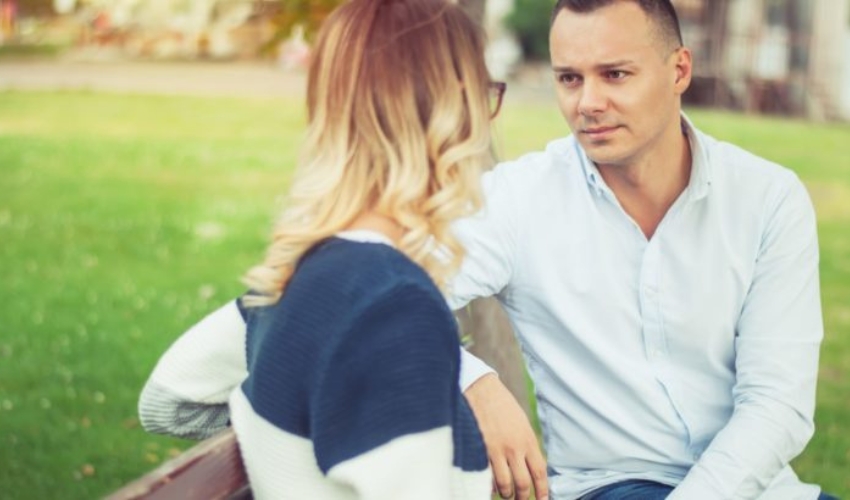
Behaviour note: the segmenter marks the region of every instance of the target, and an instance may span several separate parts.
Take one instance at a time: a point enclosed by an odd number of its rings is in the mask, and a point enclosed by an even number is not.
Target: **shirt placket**
[[[681,405],[683,402],[676,397],[676,371],[671,367],[669,344],[665,327],[663,306],[664,294],[661,287],[661,278],[664,264],[662,252],[665,232],[670,230],[669,225],[678,216],[687,196],[683,196],[672,206],[658,227],[652,239],[646,243],[640,267],[638,289],[644,350],[647,361],[652,369],[658,382],[662,386],[671,405],[679,419],[684,438],[690,443],[692,434],[690,425],[684,416]],[[692,450],[694,461],[698,459],[699,454],[698,450]]]
[[[647,359],[656,369],[657,376],[661,375],[661,368],[668,356],[667,342],[664,333],[661,311],[659,281],[660,252],[658,242],[654,239],[649,241],[645,248],[640,271],[638,287],[642,320],[642,327],[644,350]]]

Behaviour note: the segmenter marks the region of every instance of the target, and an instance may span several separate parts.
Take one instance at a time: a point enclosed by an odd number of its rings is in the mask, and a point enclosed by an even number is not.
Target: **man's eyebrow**
[[[608,70],[612,69],[627,66],[635,63],[633,60],[624,59],[605,63],[598,64],[594,68],[598,70]],[[555,73],[575,73],[580,71],[570,66],[553,66],[552,69]]]

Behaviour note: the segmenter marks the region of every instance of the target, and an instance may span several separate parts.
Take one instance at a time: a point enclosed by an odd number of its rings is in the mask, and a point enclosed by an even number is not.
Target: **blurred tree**
[[[459,3],[469,16],[479,24],[483,24],[486,10],[486,0],[460,0]]]
[[[324,20],[338,5],[342,4],[344,0],[282,0],[281,10],[277,18],[278,25],[281,29],[288,36],[294,26],[299,24],[303,26],[308,37],[314,34]]]
[[[29,17],[32,16],[49,16],[54,14],[53,5],[53,0],[16,0],[17,4],[18,15]]]
[[[549,50],[548,41],[550,16],[556,0],[515,0],[513,11],[506,19],[507,26],[515,32],[521,46],[525,58],[531,60],[549,60]]]
[[[527,415],[531,416],[531,411],[526,380],[525,365],[510,322],[504,310],[493,296],[472,301],[467,308],[457,313],[461,330],[470,341],[469,351],[481,359],[498,372],[501,380],[517,400]],[[458,0],[461,6],[478,24],[483,24],[486,12],[486,0]],[[548,24],[544,31],[548,32]]]
[[[312,37],[326,17],[338,6],[347,0],[280,0],[279,9],[273,20],[276,27],[276,36],[272,43],[274,45],[289,37],[294,27],[298,25],[303,25],[308,40]],[[460,0],[459,3],[478,24],[483,23],[486,0]],[[35,2],[53,0],[24,0]]]
[[[275,14],[271,17],[271,21],[275,27],[275,34],[265,47],[267,51],[274,51],[280,43],[290,37],[295,26],[302,26],[307,39],[310,40],[314,35],[324,20],[338,5],[342,4],[346,0],[280,0]]]

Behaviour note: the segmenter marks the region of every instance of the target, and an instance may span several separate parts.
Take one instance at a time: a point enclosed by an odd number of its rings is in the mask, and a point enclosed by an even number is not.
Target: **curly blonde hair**
[[[244,281],[257,294],[249,305],[267,305],[279,300],[299,261],[310,247],[348,227],[357,216],[370,209],[395,221],[405,230],[398,249],[423,268],[443,289],[463,259],[463,249],[450,231],[450,223],[481,208],[480,173],[492,163],[490,131],[489,76],[483,59],[484,45],[482,31],[459,7],[442,0],[352,0],[332,12],[319,33],[308,77],[308,130],[302,154],[282,216],[277,223],[264,262],[250,269]]]

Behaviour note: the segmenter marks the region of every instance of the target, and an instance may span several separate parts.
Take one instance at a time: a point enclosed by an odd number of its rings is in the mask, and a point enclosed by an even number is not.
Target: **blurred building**
[[[685,98],[689,103],[830,119],[850,120],[850,0],[673,0],[681,17],[684,37],[695,56],[695,79]],[[305,46],[297,37],[280,44],[278,18],[282,0],[0,0],[0,43],[74,44],[121,56],[163,58],[251,58],[276,52],[285,66],[303,66]],[[505,25],[505,18],[515,7],[515,0],[483,0],[486,4],[485,25],[489,34],[488,65],[496,78],[515,74],[522,59],[516,37]],[[540,12],[548,19],[548,7]]]
[[[695,81],[687,97],[691,103],[741,108],[753,111],[800,115],[821,119],[837,119],[850,120],[850,0],[673,0],[681,17],[685,41],[695,52]]]

